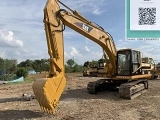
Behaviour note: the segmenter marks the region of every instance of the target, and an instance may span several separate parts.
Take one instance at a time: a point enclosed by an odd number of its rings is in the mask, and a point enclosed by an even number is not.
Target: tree
[[[106,62],[107,61],[107,63],[110,63],[110,62],[109,58],[106,59],[108,60],[106,60],[102,58],[97,61],[100,62],[106,63]]]
[[[82,65],[78,65],[76,62],[75,63],[73,59],[69,59],[66,63],[68,64],[66,65],[65,66],[65,71],[66,73],[77,72],[82,72],[83,70],[83,66]]]
[[[1,57],[0,60],[0,75],[4,73],[4,61]]]
[[[25,79],[27,77],[28,73],[27,69],[23,68],[21,68],[17,70],[16,75],[18,77],[22,77],[22,75]]]
[[[73,67],[73,66],[75,63],[73,59],[69,59],[67,62],[67,64],[69,67]]]
[[[92,67],[96,67],[98,63],[98,61],[92,60],[90,63],[91,68]]]
[[[41,66],[44,66],[40,68],[42,69],[40,70],[45,71],[49,71],[50,69],[50,65],[49,60],[45,59],[41,59]]]
[[[14,60],[10,59],[4,59],[0,58],[0,71],[4,73],[11,74],[15,72],[16,71],[17,61],[17,60],[12,59]]]
[[[19,68],[23,68],[22,67],[27,69],[28,70],[35,70],[37,72],[45,71],[49,71],[50,67],[49,64],[48,59],[35,60],[31,60],[27,59],[26,61],[23,61],[20,63],[18,65]]]
[[[88,61],[84,63],[83,67],[85,67],[89,68],[90,64],[90,62]]]
[[[73,67],[73,72],[82,72],[83,70],[83,66],[81,65],[75,64]]]
[[[28,59],[25,61],[23,61],[20,63],[18,65],[19,68],[23,68],[22,67],[27,69],[28,70],[32,70],[33,68],[32,64],[33,66],[33,61]]]
[[[32,65],[33,69],[37,72],[41,72],[42,70],[41,71],[42,65],[41,64],[41,60],[34,60],[33,64]]]
[[[65,66],[65,72],[67,73],[71,73],[72,71],[71,67],[70,67],[66,65]]]
[[[98,62],[103,62],[104,64],[105,60],[106,59],[99,59]]]

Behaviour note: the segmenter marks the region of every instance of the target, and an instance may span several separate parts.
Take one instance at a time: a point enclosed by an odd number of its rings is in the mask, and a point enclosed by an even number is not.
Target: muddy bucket
[[[56,78],[52,77],[54,78],[45,78],[39,79],[34,82],[32,87],[33,89],[34,94],[36,97],[37,101],[38,101],[40,106],[42,110],[49,113],[53,113],[55,108],[58,104],[59,99],[63,91],[66,84],[66,78],[64,77],[54,77]]]

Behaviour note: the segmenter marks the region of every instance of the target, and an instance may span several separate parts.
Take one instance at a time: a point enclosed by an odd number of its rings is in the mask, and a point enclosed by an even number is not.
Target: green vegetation
[[[96,67],[98,63],[98,61],[93,60],[90,62],[88,61],[84,63],[84,67],[88,68],[89,67]]]
[[[18,65],[19,68],[24,68],[28,70],[28,71],[31,70],[35,70],[36,72],[40,72],[41,73],[43,71],[49,71],[50,68],[48,59],[35,60],[31,60],[27,59],[26,61],[23,61],[20,63]]]
[[[65,63],[65,72],[67,73],[78,72],[82,72],[84,69],[82,65],[78,65],[76,62],[75,63],[73,59],[69,59],[66,63],[68,64],[66,65]]]
[[[23,76],[25,79],[27,77],[28,73],[27,69],[23,68],[19,68],[16,72],[16,75],[18,78]]]
[[[17,60],[12,60],[0,58],[0,81],[6,81],[15,79],[16,75],[18,78],[22,76],[27,79],[28,71],[32,70],[38,73],[41,73],[43,71],[47,71],[47,73],[50,69],[50,64],[48,59],[35,60],[31,60],[27,59],[26,61],[23,61],[18,64],[17,65]],[[89,67],[96,67],[98,62],[99,61],[91,60],[93,61],[89,62],[90,61],[84,62],[84,65],[80,65],[73,60],[74,59],[70,59],[66,61],[65,67],[65,71],[66,73],[81,72],[85,70]],[[100,60],[102,60],[101,58]]]
[[[17,64],[17,60],[12,60],[0,58],[0,81],[6,81],[15,79],[16,75],[18,79],[19,77],[23,76],[25,78],[27,77],[29,69],[30,70],[35,70],[37,72],[41,73],[41,71],[49,71],[49,63],[47,59],[35,60],[31,60],[27,59],[26,61],[22,61],[21,63]]]
[[[15,76],[15,74],[14,74],[17,68],[17,60],[12,60],[0,58],[0,80],[7,81],[12,80]]]

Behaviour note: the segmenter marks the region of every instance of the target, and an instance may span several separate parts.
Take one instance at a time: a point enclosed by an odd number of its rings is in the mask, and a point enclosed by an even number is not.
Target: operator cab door
[[[130,48],[129,50],[127,49],[128,50],[125,49],[123,50],[121,50],[117,52],[117,75],[122,76],[127,76],[131,75],[131,53],[132,55]]]
[[[140,58],[141,58],[140,52],[138,51],[132,50],[132,66],[131,71],[132,69],[132,75],[137,75],[141,73],[142,72],[141,69],[139,69],[141,63],[139,62],[141,62]]]
[[[140,69],[138,69],[140,66],[140,52],[135,50],[127,49],[123,49],[125,50],[121,50],[117,52],[117,75],[122,76],[130,76],[140,74],[141,70],[140,72]]]

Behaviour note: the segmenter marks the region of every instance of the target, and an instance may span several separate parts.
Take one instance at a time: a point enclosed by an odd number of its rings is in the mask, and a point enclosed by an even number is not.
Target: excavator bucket
[[[63,91],[66,84],[66,78],[64,77],[54,77],[56,78],[52,77],[54,78],[43,78],[35,81],[32,87],[33,87],[33,91],[40,106],[43,111],[47,112],[52,114],[53,113],[55,108],[58,104],[59,99]]]

